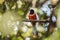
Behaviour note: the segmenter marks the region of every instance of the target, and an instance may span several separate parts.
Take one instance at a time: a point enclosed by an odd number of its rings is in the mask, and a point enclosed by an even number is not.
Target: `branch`
[[[30,22],[35,22],[44,23],[49,22],[51,21],[43,20],[30,20],[24,19],[21,21]]]

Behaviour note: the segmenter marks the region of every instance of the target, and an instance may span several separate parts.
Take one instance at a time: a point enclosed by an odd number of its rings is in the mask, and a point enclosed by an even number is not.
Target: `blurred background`
[[[60,0],[0,0],[0,40],[60,40]],[[28,21],[28,16],[30,9],[34,9],[34,10],[37,15],[37,19],[40,19],[35,21],[39,21],[36,23],[36,27],[38,34],[38,38],[35,34],[34,36],[32,32],[33,32],[33,27],[31,23],[32,22],[28,22],[29,20]]]

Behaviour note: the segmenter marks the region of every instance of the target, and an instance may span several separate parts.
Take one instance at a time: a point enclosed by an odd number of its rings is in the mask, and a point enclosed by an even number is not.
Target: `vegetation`
[[[40,1],[40,0],[37,1],[37,0],[34,6],[36,7],[34,9],[38,15],[39,17],[39,20],[42,20],[43,21],[47,20],[48,22],[42,22],[41,23],[39,22],[37,23],[37,31],[38,31],[38,36],[35,35],[33,35],[33,28],[32,25],[28,22],[23,21],[23,19],[28,19],[26,17],[28,12],[29,12],[30,8],[32,8],[33,5],[32,5],[32,1],[25,0],[25,1],[24,0],[1,0],[1,2],[0,2],[0,40],[60,40],[60,27],[59,26],[60,26],[59,20],[60,20],[60,18],[59,18],[60,16],[59,15],[60,15],[60,4],[59,3],[60,1],[59,2],[57,0],[58,4],[56,3],[54,4],[54,2],[53,1],[55,0],[49,2],[53,2],[53,3],[49,4],[47,8],[45,8],[45,10],[41,10],[41,8],[44,8],[43,6],[44,6],[45,2],[47,2],[48,0],[42,0]],[[49,12],[51,12],[51,15],[50,16],[47,16],[47,14],[48,12],[47,11],[48,11],[48,9],[52,9],[53,8],[53,10]],[[52,17],[53,15],[56,16],[57,21],[55,22],[52,21]],[[49,8],[47,9],[47,8]],[[47,10],[47,11],[46,11]],[[39,23],[39,24],[38,24]]]

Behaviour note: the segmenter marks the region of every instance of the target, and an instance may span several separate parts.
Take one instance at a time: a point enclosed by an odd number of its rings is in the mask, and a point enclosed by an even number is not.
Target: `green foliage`
[[[24,14],[25,13],[21,10],[18,10],[17,12],[20,17],[22,18]]]
[[[43,38],[43,40],[60,40],[60,29],[59,29],[55,30],[55,32],[53,34],[46,38]]]
[[[2,8],[2,4],[0,4],[0,12],[2,13],[3,12]]]
[[[56,7],[54,11],[55,16],[57,16],[60,11],[60,2]]]
[[[43,14],[40,16],[41,20],[46,20],[47,18],[47,16],[45,12],[43,10]]]
[[[12,37],[12,40],[24,40],[20,37],[14,37],[16,36]]]
[[[6,12],[3,15],[0,13],[0,31],[3,32],[4,35],[1,36],[2,39],[3,39],[5,34],[12,34],[12,37],[11,38],[12,40],[23,40],[23,38],[20,35],[19,36],[13,36],[13,33],[15,33],[14,29],[13,29],[14,26],[13,25],[16,25],[16,22],[19,21],[20,24],[17,27],[18,27],[20,33],[19,34],[21,34],[25,38],[30,36],[34,36],[32,35],[32,28],[28,28],[27,32],[24,32],[22,31],[22,27],[21,24],[22,24],[21,18],[22,18],[26,16],[27,11],[29,10],[30,7],[31,7],[31,3],[30,2],[23,2],[23,3],[20,9],[17,8],[17,10],[14,11],[13,10],[9,10],[8,11],[6,10]],[[46,38],[45,39],[43,34],[43,40],[60,40],[60,29],[57,30],[57,31],[55,31],[52,35]],[[13,0],[9,2],[8,6],[10,7],[10,9],[11,9],[15,2],[16,2],[16,0]],[[43,11],[43,14],[40,16],[42,20],[43,19],[43,20],[47,19],[46,13]],[[58,11],[60,11],[60,6],[57,7],[55,11],[56,14]],[[9,26],[7,25],[8,21],[11,21],[11,24]],[[0,12],[2,12],[2,5],[0,5]],[[39,35],[40,36],[40,34],[42,35],[40,32]],[[11,16],[13,17],[11,18]],[[4,26],[2,26],[3,24]],[[32,38],[34,40],[34,38]],[[39,11],[39,10],[36,10]],[[51,6],[49,5],[49,6]],[[3,18],[2,17],[3,16]],[[4,20],[2,21],[2,20]],[[12,24],[14,24],[12,25]],[[6,27],[4,28],[4,27]],[[3,30],[3,29],[5,29]],[[44,31],[43,32],[44,33]],[[15,1],[15,2],[14,1]],[[39,5],[38,5],[39,6]],[[39,12],[38,12],[39,13]],[[4,24],[5,24],[5,25]],[[16,31],[17,32],[17,31]]]

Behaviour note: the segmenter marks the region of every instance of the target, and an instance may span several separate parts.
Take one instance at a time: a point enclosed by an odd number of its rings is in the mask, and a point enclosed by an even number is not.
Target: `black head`
[[[30,14],[34,14],[34,10],[32,8],[30,11]]]

